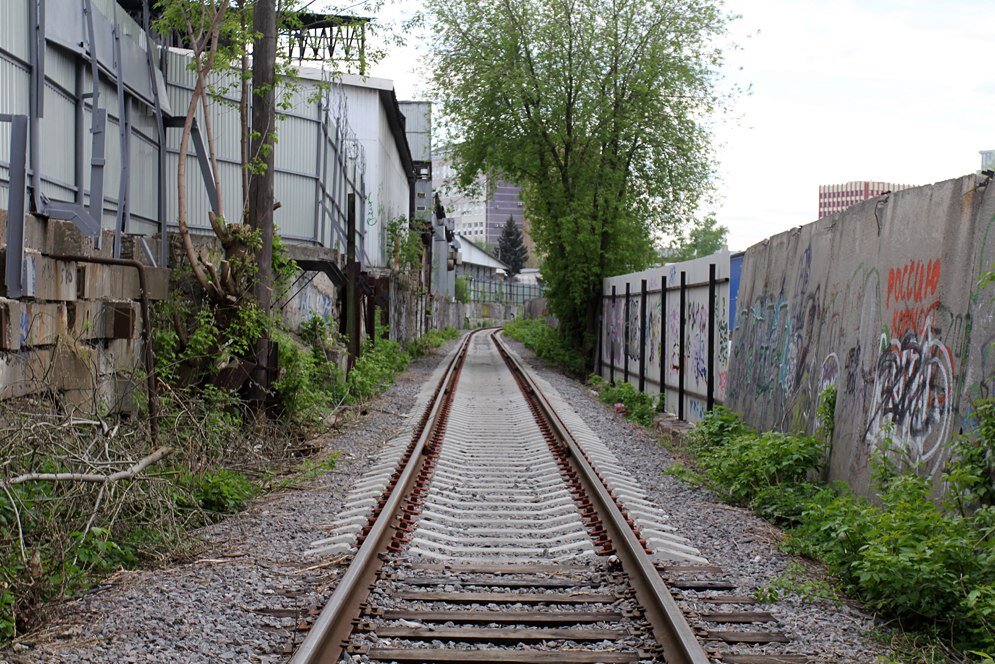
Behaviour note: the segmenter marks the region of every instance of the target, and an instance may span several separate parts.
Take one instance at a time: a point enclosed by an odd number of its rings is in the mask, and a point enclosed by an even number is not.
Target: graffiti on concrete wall
[[[988,238],[995,222],[995,191],[979,190],[973,176],[892,194],[903,204],[877,212],[869,205],[775,236],[745,252],[729,365],[728,400],[754,427],[813,432],[820,395],[830,386],[837,387],[836,424],[829,476],[848,481],[859,490],[869,490],[870,459],[886,439],[925,472],[936,473],[944,466],[948,440],[971,426],[972,401],[992,395],[995,384],[995,312],[991,286],[979,284],[979,275],[993,264]]]
[[[945,345],[935,337],[931,318],[926,318],[920,331],[907,330],[899,337],[882,336],[883,349],[878,358],[873,391],[874,397],[866,437],[873,441],[886,434],[901,442],[917,463],[924,464],[928,471],[934,472],[941,455],[936,454],[949,435],[952,415],[953,370],[949,353]]]
[[[661,390],[661,369],[668,410],[677,413],[681,368],[684,372],[685,418],[697,420],[707,407],[709,371],[714,373],[714,397],[719,404],[723,401],[728,380],[728,366],[731,358],[729,322],[732,318],[729,309],[732,298],[729,290],[730,258],[728,251],[723,250],[713,256],[637,273],[606,279],[603,290],[604,302],[601,345],[602,375],[607,378],[614,374],[616,380],[623,379],[626,362],[629,370],[629,382],[638,386],[641,353],[645,358],[645,389],[655,393]],[[715,312],[709,312],[709,264],[716,265],[716,287]],[[640,306],[643,279],[647,283],[645,330],[641,327],[643,319]],[[709,320],[714,319],[714,345],[709,358]],[[680,287],[681,271],[685,277],[685,305],[682,313]],[[631,297],[627,316],[625,309],[625,284],[630,288]],[[660,291],[665,277],[667,286],[666,305]],[[617,293],[613,302],[612,285]]]

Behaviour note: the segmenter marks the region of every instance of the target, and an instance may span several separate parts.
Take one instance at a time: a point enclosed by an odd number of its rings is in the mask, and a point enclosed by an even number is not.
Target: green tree
[[[722,55],[712,42],[725,29],[726,19],[715,0],[426,0],[433,33],[433,84],[453,141],[452,155],[463,186],[469,185],[479,172],[499,172],[523,187],[522,194],[538,253],[543,256],[543,273],[550,306],[570,344],[587,352],[595,343],[602,277],[645,267],[656,259],[651,237],[657,233],[677,234],[686,219],[691,219],[710,181],[709,134],[701,122],[719,101],[713,87]]]
[[[661,257],[666,261],[673,262],[683,261],[710,255],[718,251],[727,243],[728,228],[718,224],[714,217],[709,216],[705,219],[696,223],[683,235],[674,241],[665,251]]]
[[[510,272],[509,277],[516,275],[522,270],[528,258],[528,251],[524,244],[522,231],[515,222],[514,217],[510,215],[503,228],[499,239],[497,257],[509,267]]]

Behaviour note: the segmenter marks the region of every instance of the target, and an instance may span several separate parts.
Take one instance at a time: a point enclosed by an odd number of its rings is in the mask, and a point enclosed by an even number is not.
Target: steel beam
[[[11,123],[8,209],[5,266],[6,297],[11,298],[20,298],[23,293],[24,220],[26,211],[27,156],[28,144],[28,117],[23,115],[0,115],[0,121]]]

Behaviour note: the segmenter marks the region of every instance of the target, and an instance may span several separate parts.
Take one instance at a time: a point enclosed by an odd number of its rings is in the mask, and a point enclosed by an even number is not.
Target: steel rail
[[[566,447],[586,492],[607,530],[623,568],[627,574],[654,633],[654,637],[663,649],[664,659],[669,664],[708,664],[710,660],[686,620],[681,610],[607,488],[598,477],[595,469],[580,446],[521,361],[509,351],[499,335],[495,334],[492,338],[509,367],[521,380],[526,397],[532,399],[556,435]]]
[[[422,419],[425,425],[415,432],[417,437],[404,465],[395,487],[329,600],[317,618],[309,633],[290,660],[290,664],[312,664],[338,662],[354,627],[354,622],[368,596],[382,563],[380,555],[393,538],[400,507],[410,491],[425,459],[426,445],[433,435],[444,408],[451,401],[458,375],[469,348],[470,341],[479,330],[467,335],[448,366]]]

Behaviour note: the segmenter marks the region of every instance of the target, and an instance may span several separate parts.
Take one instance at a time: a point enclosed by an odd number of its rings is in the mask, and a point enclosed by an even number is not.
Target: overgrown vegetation
[[[831,406],[836,394],[823,394],[818,438],[756,431],[749,428],[732,412],[719,407],[707,415],[687,439],[702,480],[727,500],[750,507],[787,530],[786,550],[823,561],[845,590],[883,617],[938,640],[981,662],[995,651],[995,508],[992,489],[995,446],[995,407],[990,400],[977,406],[978,431],[953,443],[950,461],[942,478],[948,488],[944,498],[935,499],[932,478],[924,477],[885,440],[874,462],[877,499],[874,503],[856,495],[843,485],[828,486],[817,479],[824,461],[825,436],[832,436]],[[672,474],[689,475],[686,470],[677,469]]]
[[[509,336],[521,342],[539,357],[556,365],[575,377],[583,377],[586,366],[585,358],[568,344],[557,328],[551,326],[543,320],[519,318],[508,322],[504,326],[504,332]]]
[[[625,382],[618,383],[613,386],[609,384],[600,376],[593,374],[588,379],[588,383],[598,391],[598,397],[601,402],[615,407],[616,411],[643,426],[650,427],[657,411],[656,402],[652,395],[640,392],[630,384]]]
[[[457,276],[454,285],[454,296],[457,301],[462,303],[466,303],[470,301],[469,286],[469,282],[467,278],[462,276]]]
[[[307,441],[324,417],[339,407],[363,403],[386,388],[411,359],[460,335],[454,330],[432,331],[406,349],[386,338],[365,339],[362,355],[346,378],[339,367],[345,345],[324,317],[307,319],[296,335],[273,325],[280,347],[281,375],[274,387],[279,417],[258,420],[236,392],[203,380],[208,374],[189,370],[238,341],[225,338],[209,323],[194,336],[202,340],[186,346],[188,355],[165,352],[160,356],[160,448],[167,452],[136,476],[114,482],[30,479],[40,473],[104,474],[129,467],[149,453],[148,420],[144,413],[130,418],[99,416],[84,420],[56,401],[0,402],[0,642],[38,625],[45,600],[79,591],[109,571],[187,554],[196,546],[185,533],[242,509],[255,495],[310,480],[334,468],[335,454],[322,459],[308,459],[317,449]],[[157,326],[157,345],[168,344],[174,325]],[[201,347],[196,357],[190,348]]]

